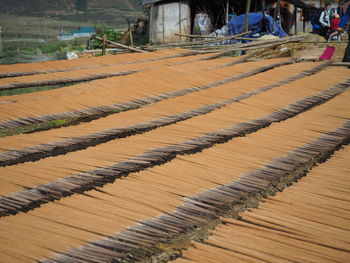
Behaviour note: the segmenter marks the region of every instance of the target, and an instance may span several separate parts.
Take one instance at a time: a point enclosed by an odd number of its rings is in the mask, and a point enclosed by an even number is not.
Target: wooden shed
[[[150,26],[149,24],[150,32],[150,43],[162,43],[179,41],[179,37],[175,36],[175,33],[184,33],[188,34],[191,33],[191,17],[189,1],[184,0],[174,1],[147,0],[143,1],[144,6],[150,6]]]

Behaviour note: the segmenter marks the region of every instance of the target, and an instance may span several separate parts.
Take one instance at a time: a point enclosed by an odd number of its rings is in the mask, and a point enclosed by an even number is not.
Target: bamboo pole
[[[226,5],[226,25],[228,23],[229,17],[229,0],[227,0]]]
[[[181,9],[182,5],[182,1],[180,0],[179,3],[179,31],[180,35],[182,33],[181,22],[182,16]],[[181,35],[180,37],[180,43],[182,40]]]
[[[293,42],[299,42],[307,38],[307,37],[303,35],[303,36],[292,37],[288,37],[280,39],[270,40],[258,40],[254,42],[247,43],[241,44],[237,44],[230,46],[224,45],[224,46],[220,46],[204,47],[207,49],[214,49],[218,50],[221,47],[223,52],[227,51],[228,52],[230,51],[247,50],[262,48],[264,48],[274,46],[288,43]]]
[[[246,32],[232,36],[226,37],[225,38],[214,36],[216,37],[211,37],[216,39],[212,40],[211,40],[192,42],[172,43],[161,45],[155,45],[144,47],[148,50],[154,50],[163,48],[176,47],[186,47],[197,46],[209,43],[213,43],[231,39],[234,39],[240,36],[242,36],[250,33],[250,31],[248,32]],[[197,35],[180,34],[183,36],[195,38],[197,38]],[[178,35],[177,33],[174,35]]]
[[[195,42],[179,43],[173,43],[162,45],[160,45],[160,47],[164,47],[179,46],[190,46],[201,45],[206,44],[219,42],[236,38],[250,33],[252,31],[247,31],[233,36],[223,37],[218,37],[212,40],[199,41]],[[193,35],[191,36],[195,37],[197,36]]]
[[[163,43],[165,42],[165,17],[164,13],[165,11],[164,4],[164,0],[162,0],[162,29]]]
[[[152,30],[153,32],[153,17],[154,5],[151,5],[149,19],[149,44],[153,43],[152,42],[153,36]]]
[[[294,26],[295,24],[294,32],[296,36],[297,34],[297,8],[298,7],[294,6],[294,13],[293,11],[294,17],[293,15],[294,21]]]
[[[201,35],[196,35],[181,33],[175,33],[176,36],[179,36],[191,38],[214,38],[212,39],[219,38],[223,38],[218,36]]]
[[[292,42],[299,42],[306,39],[307,37],[303,35],[303,36],[292,37],[282,38],[284,39],[266,40],[257,40],[253,42],[241,44],[228,45],[206,46],[190,46],[187,48],[192,48],[197,54],[212,53],[220,52],[227,53],[234,51],[249,50],[254,50],[263,48],[267,48],[276,46]]]
[[[241,40],[255,41],[259,41],[258,40],[257,38],[252,38],[242,37],[238,37],[234,39]]]
[[[133,32],[131,24],[129,27],[129,32],[130,42],[131,46],[134,46],[133,37],[133,33],[131,32]]]
[[[251,4],[251,0],[247,0],[246,7],[245,20],[244,27],[245,31],[248,31],[249,29],[249,17]]]
[[[277,0],[274,12],[273,24],[272,29],[273,27],[273,34],[275,30],[275,24],[277,17],[278,14],[279,16],[280,8],[280,0]]]
[[[187,48],[191,48],[195,50],[199,53],[197,54],[203,53],[202,51],[204,51],[204,53],[232,51],[241,50],[247,50],[260,48],[264,48],[270,46],[279,45],[292,42],[299,42],[306,41],[307,37],[306,35],[301,35],[299,36],[295,36],[283,38],[281,39],[257,40],[253,42],[241,44],[227,45],[206,46],[200,45],[193,45],[197,43],[198,42],[187,43],[189,44],[185,47]],[[152,51],[164,48],[168,48],[170,46],[152,46]],[[235,38],[239,37],[237,34]],[[218,40],[222,42],[222,39]]]
[[[281,7],[281,2],[282,1],[278,0],[277,5],[277,10],[278,20],[281,25],[281,13],[280,15]]]
[[[339,44],[348,43],[348,41],[342,40],[336,41],[338,40],[330,41],[320,40],[322,41],[300,41],[300,43],[312,43],[316,44],[321,43],[328,43]]]
[[[149,52],[138,48],[132,47],[125,45],[112,41],[106,39],[106,42],[110,44],[121,48],[126,49],[137,52],[144,53]],[[103,39],[98,37],[94,37],[97,39],[103,41]]]
[[[106,37],[107,39],[106,34],[103,35],[102,44],[102,56],[106,55]]]
[[[333,66],[341,66],[350,67],[350,62],[333,62],[333,63],[329,65]]]
[[[270,31],[268,30],[267,21],[265,13],[265,0],[261,0],[261,4],[263,21],[263,32],[265,32],[272,33],[267,31]]]

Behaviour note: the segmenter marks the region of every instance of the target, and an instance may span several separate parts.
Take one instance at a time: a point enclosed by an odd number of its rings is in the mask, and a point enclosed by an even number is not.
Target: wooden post
[[[265,0],[261,0],[262,13],[265,14]]]
[[[164,10],[165,12],[164,4],[164,0],[162,0],[162,29],[163,43],[165,42],[165,19]]]
[[[226,7],[226,25],[228,23],[229,19],[229,0],[227,0]]]
[[[133,35],[132,31],[133,33],[132,26],[132,25],[129,26],[129,30],[130,42],[131,46],[134,46],[133,39]]]
[[[153,15],[154,5],[151,5],[149,19],[149,44],[152,44],[152,39],[153,33],[152,35],[153,25]]]
[[[182,9],[182,1],[180,0],[179,3],[179,33],[181,34],[182,32],[181,24],[182,16],[181,7]],[[180,35],[180,41],[181,43],[182,39]]]
[[[249,17],[251,4],[251,0],[247,0],[246,7],[245,19],[244,28],[246,32],[249,30]]]
[[[282,1],[278,0],[277,5],[277,13],[279,17],[278,18],[280,25],[281,23],[281,16],[280,12],[281,8],[281,2]]]
[[[1,35],[2,33],[2,29],[0,25],[0,53],[2,51],[3,47]],[[25,42],[24,41],[24,43],[25,43]]]
[[[265,13],[265,0],[261,0],[262,15],[263,19],[263,32],[268,32],[269,30],[267,25],[267,21]],[[271,33],[270,31],[269,33]]]
[[[294,20],[294,24],[295,28],[293,29],[295,29],[294,32],[296,36],[297,34],[297,8],[298,7],[294,6],[294,10],[293,14],[295,14],[293,16]]]
[[[280,9],[280,0],[277,0],[275,8],[274,16],[274,20],[275,22],[278,15],[279,17]]]
[[[277,0],[277,1],[274,12],[273,25],[273,32],[274,34],[275,24],[276,20],[278,15],[279,15],[280,9],[280,0]]]
[[[259,0],[255,0],[254,3],[254,12],[256,13],[258,10],[259,4]]]
[[[102,56],[106,55],[106,38],[107,38],[106,34],[103,35],[102,48]]]

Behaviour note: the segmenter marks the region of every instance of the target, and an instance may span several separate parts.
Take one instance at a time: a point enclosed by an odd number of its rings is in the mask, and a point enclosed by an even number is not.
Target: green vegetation
[[[140,0],[44,0],[0,0],[0,22],[2,30],[0,48],[0,63],[6,64],[32,62],[64,58],[59,54],[74,51],[83,51],[86,46],[87,39],[82,39],[70,41],[58,41],[57,37],[62,33],[67,33],[71,31],[76,30],[80,27],[91,27],[100,28],[108,34],[108,38],[116,41],[120,40],[121,35],[120,31],[127,29],[129,25],[137,19],[145,16],[140,5]],[[96,43],[95,48],[99,48],[101,43]],[[137,44],[137,38],[133,41]]]
[[[69,86],[75,85],[86,82],[87,81],[80,81],[82,82],[78,82],[63,84],[51,85],[32,87],[19,88],[15,89],[3,90],[0,91],[0,96],[7,96],[23,94],[28,93],[43,91],[48,90],[56,89]]]
[[[69,125],[73,120],[65,119],[61,120],[54,120],[49,122],[36,124],[29,125],[24,127],[7,129],[1,129],[0,133],[0,137],[12,136],[14,135],[26,133],[31,133],[37,131],[48,130],[54,128],[58,128],[60,127]]]
[[[48,86],[30,87],[14,89],[6,90],[1,90],[0,92],[0,96],[6,96],[17,95],[22,94],[35,92],[47,90],[54,89],[61,87],[62,86],[56,85],[52,85]]]
[[[55,128],[65,127],[71,125],[75,125],[81,122],[83,122],[98,118],[104,117],[109,115],[136,109],[149,105],[150,104],[144,104],[146,105],[138,106],[132,106],[129,108],[122,110],[117,110],[119,109],[112,110],[109,112],[99,115],[97,115],[91,118],[79,118],[71,119],[55,120],[43,123],[38,124],[34,124],[23,127],[10,129],[2,129],[0,132],[0,138],[2,137],[11,136],[19,134],[33,133],[34,132],[48,130]]]
[[[108,28],[106,26],[102,26],[101,28],[97,30],[97,37],[104,38],[105,35],[107,39],[115,42],[119,42],[121,38],[122,38],[124,34],[121,32],[114,29]],[[95,39],[93,43],[93,48],[96,49],[101,49],[102,47],[102,41]]]
[[[4,58],[2,63],[7,64],[29,62],[34,62],[42,60],[46,60],[45,57],[48,59],[66,59],[66,52],[70,52],[74,51],[81,52],[85,50],[88,38],[82,38],[68,41],[50,40],[44,42],[40,42],[33,40],[27,39],[11,41],[3,41],[3,52],[1,53]]]
[[[33,41],[24,39],[15,41],[4,41],[3,48],[3,53],[9,52],[9,53],[18,51],[22,51],[26,54],[36,54],[39,52],[43,54],[48,54],[60,52],[81,51],[85,49],[88,38],[80,38],[73,40],[68,41],[50,40],[43,42]]]
[[[141,0],[75,0],[10,0],[0,0],[0,5],[3,12],[10,13],[20,14],[25,15],[35,15],[44,14],[48,12],[56,12],[63,11],[67,12],[82,11],[88,11],[94,8],[116,8],[124,10],[140,10],[140,4]]]

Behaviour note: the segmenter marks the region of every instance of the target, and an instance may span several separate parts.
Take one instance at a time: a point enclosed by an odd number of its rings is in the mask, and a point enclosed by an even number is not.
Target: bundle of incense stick
[[[28,126],[68,118],[76,120],[64,127],[4,137],[0,141],[0,262],[80,263],[123,262],[168,262],[179,257],[179,262],[286,261],[344,261],[350,255],[346,245],[350,242],[348,233],[347,202],[348,144],[350,140],[350,80],[347,68],[331,66],[330,62],[297,62],[290,57],[248,62],[249,55],[235,58],[207,55],[185,55],[181,49],[164,53],[143,54],[128,64],[121,62],[128,56],[116,57],[117,65],[111,64],[112,60],[95,60],[99,67],[84,69],[71,68],[66,72],[70,79],[124,67],[142,70],[125,76],[116,76],[52,90],[0,97],[1,133],[10,128],[21,130]],[[2,78],[12,84],[22,78],[30,78],[34,81],[54,79],[56,73],[69,66],[64,64],[57,72],[35,73],[27,76]],[[30,72],[29,68],[19,65],[18,71],[14,65],[8,72]],[[320,172],[314,167],[329,159]],[[294,183],[305,176],[306,182]],[[40,70],[39,64],[35,64],[33,70]],[[276,198],[269,197],[283,190]]]

